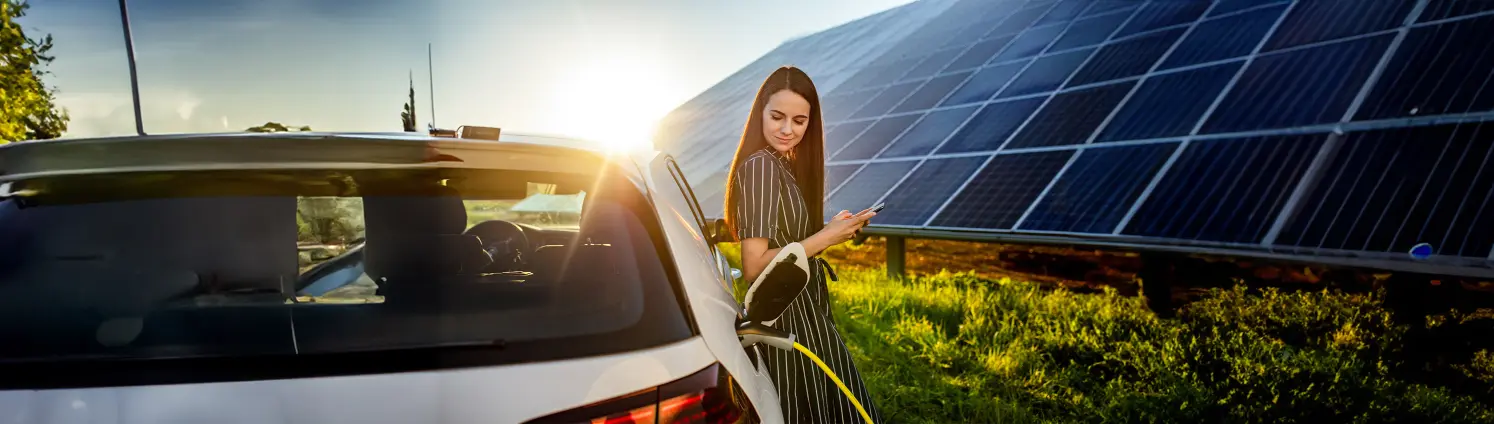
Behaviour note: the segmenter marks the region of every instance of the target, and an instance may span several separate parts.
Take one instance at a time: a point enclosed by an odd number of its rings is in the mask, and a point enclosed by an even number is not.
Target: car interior
[[[297,242],[296,196],[191,196],[55,203],[11,199],[0,202],[0,317],[13,324],[0,326],[0,361],[74,355],[173,356],[266,354],[351,350],[483,341],[494,337],[490,318],[509,322],[591,314],[613,318],[551,322],[542,329],[506,328],[504,337],[542,337],[567,332],[599,332],[630,325],[643,305],[641,289],[616,282],[644,278],[663,279],[662,269],[643,268],[628,249],[614,249],[614,240],[654,252],[642,228],[623,206],[588,199],[578,228],[543,228],[501,220],[485,220],[469,227],[461,189],[441,185],[361,192],[365,235],[361,245],[302,272],[294,250]],[[375,282],[381,301],[361,304],[319,304],[297,300],[305,290],[330,291],[365,278]]]

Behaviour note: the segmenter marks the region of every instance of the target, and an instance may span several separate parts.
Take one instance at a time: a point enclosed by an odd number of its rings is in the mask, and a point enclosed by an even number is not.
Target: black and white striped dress
[[[805,201],[785,158],[768,147],[749,156],[739,167],[735,186],[730,189],[736,190],[739,239],[766,237],[772,250],[802,240],[813,234],[813,220],[821,218],[808,216]],[[825,270],[815,257],[811,262],[811,282],[805,290],[786,310],[774,326],[796,335],[798,341],[824,361],[857,397],[870,416],[878,422],[881,418],[835,325],[830,310]],[[778,393],[788,423],[858,423],[864,422],[854,407],[829,377],[814,363],[799,352],[765,348],[765,360]]]

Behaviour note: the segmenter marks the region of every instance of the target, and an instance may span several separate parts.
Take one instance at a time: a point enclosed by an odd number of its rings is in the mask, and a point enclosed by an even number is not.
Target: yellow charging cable
[[[848,388],[824,362],[800,343],[794,342],[794,348],[808,357],[824,371],[846,396],[852,403],[863,418],[867,424],[873,424],[872,420],[861,404]]]

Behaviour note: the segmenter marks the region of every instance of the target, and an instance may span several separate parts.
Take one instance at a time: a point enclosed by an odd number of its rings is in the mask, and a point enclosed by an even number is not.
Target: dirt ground
[[[906,239],[907,272],[911,275],[933,275],[945,270],[952,272],[971,272],[990,279],[1008,278],[1038,282],[1082,292],[1098,291],[1106,285],[1125,295],[1137,294],[1142,287],[1136,275],[1142,266],[1140,255],[1133,252],[992,243],[918,239]],[[1171,287],[1172,298],[1184,302],[1213,287],[1227,287],[1240,282],[1255,287],[1272,287],[1314,290],[1329,288],[1359,291],[1378,287],[1390,274],[1357,270],[1257,261],[1246,258],[1188,255],[1171,260],[1178,271],[1178,281],[1186,281],[1186,286]],[[836,268],[880,268],[886,265],[885,239],[878,237],[870,237],[859,245],[848,244],[828,250],[824,255]],[[1416,283],[1431,288],[1450,284],[1458,287],[1463,294],[1476,294],[1494,304],[1494,282],[1432,279]]]

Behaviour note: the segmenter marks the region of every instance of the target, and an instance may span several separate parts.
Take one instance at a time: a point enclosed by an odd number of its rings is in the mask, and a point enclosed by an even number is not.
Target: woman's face
[[[787,154],[793,150],[802,139],[809,123],[811,108],[810,103],[802,96],[789,90],[780,90],[769,97],[762,116],[764,138],[769,145],[782,154]]]

